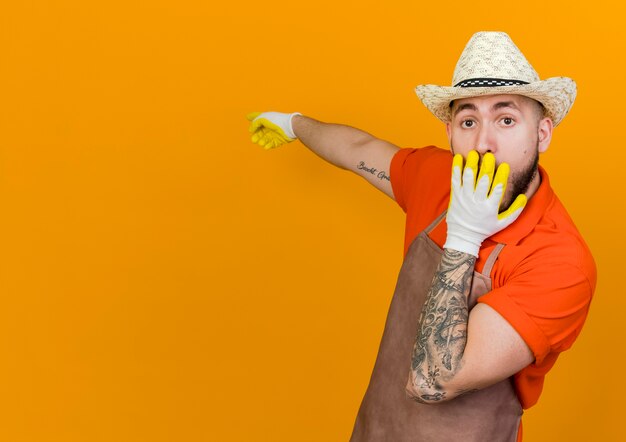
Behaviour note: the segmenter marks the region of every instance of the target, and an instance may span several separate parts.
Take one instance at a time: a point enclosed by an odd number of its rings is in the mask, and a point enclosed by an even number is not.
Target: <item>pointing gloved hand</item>
[[[468,155],[466,164],[463,170],[463,157],[457,153],[453,160],[450,202],[446,219],[448,227],[447,238],[443,248],[452,249],[477,256],[483,240],[508,226],[516,220],[521,213],[527,201],[524,194],[519,195],[506,211],[498,213],[502,198],[505,193],[509,172],[509,165],[503,162],[498,168],[494,179],[495,157],[490,153],[484,154],[479,174],[476,180],[479,156],[476,151],[471,151]]]
[[[249,130],[252,134],[251,141],[267,149],[274,148],[286,143],[293,141],[297,138],[292,128],[291,121],[294,115],[302,115],[299,113],[290,113],[292,114],[273,112],[253,112],[246,116],[251,122]]]

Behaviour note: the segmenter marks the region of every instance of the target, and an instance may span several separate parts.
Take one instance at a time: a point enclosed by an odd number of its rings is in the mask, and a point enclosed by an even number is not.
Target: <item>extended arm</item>
[[[284,114],[269,112],[261,114],[254,114],[253,122],[250,128],[254,133],[252,140],[266,147],[275,147],[298,138],[303,144],[320,157],[330,163],[340,168],[352,171],[363,178],[393,199],[393,194],[390,181],[390,166],[392,157],[400,148],[386,141],[379,139],[364,131],[345,125],[326,123],[298,114]]]

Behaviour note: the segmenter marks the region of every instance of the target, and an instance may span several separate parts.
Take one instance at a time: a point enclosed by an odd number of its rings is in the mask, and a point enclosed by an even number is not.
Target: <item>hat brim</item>
[[[415,92],[426,107],[442,122],[447,123],[451,121],[450,108],[450,102],[458,99],[490,95],[511,94],[522,95],[536,100],[543,104],[546,114],[552,121],[555,127],[562,121],[572,107],[577,94],[576,83],[569,77],[553,77],[547,79],[523,85],[488,87],[455,87],[431,85],[420,85],[415,88]]]

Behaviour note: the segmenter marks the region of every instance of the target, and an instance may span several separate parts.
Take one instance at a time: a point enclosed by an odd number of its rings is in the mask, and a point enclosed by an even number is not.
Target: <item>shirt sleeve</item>
[[[511,324],[525,341],[535,356],[536,364],[540,364],[549,353],[559,353],[570,348],[581,330],[587,315],[593,291],[593,284],[581,269],[567,262],[552,258],[550,262],[533,259],[520,265],[515,274],[504,286],[494,289],[477,300],[491,306]]]
[[[421,198],[432,198],[434,193],[430,190],[437,189],[440,194],[439,190],[449,188],[451,166],[452,162],[452,156],[449,151],[433,146],[428,146],[421,148],[405,148],[398,151],[392,159],[390,169],[390,178],[395,200],[406,214],[413,203],[420,204]],[[441,170],[447,171],[442,175]]]
[[[392,159],[390,170],[390,179],[395,200],[405,213],[407,211],[405,194],[407,187],[407,171],[408,167],[406,167],[407,157],[412,153],[414,153],[415,149],[404,148],[399,150]]]

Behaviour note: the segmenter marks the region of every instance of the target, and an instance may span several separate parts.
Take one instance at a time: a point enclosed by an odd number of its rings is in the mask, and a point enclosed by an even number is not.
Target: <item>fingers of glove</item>
[[[262,127],[267,127],[269,122],[270,121],[264,118],[255,118],[251,123],[249,127],[249,131],[251,132],[255,132],[257,130]]]
[[[265,149],[270,149],[278,147],[286,143],[280,139],[276,137],[268,137],[270,138],[269,140],[267,145],[266,143]]]
[[[288,142],[285,139],[274,132],[273,131],[269,131],[267,137],[266,135],[267,143],[264,149],[269,149],[273,148],[278,147]]]
[[[507,210],[499,214],[498,217],[499,222],[504,224],[503,228],[509,225],[515,221],[519,216],[523,210],[527,202],[527,198],[525,194],[520,194],[509,207]]]
[[[273,149],[271,148],[277,147],[274,144],[274,140],[270,139],[269,138],[263,147],[266,150]]]
[[[275,131],[271,128],[267,128],[267,131],[269,135],[273,138],[281,141],[281,145],[282,144],[289,142],[294,140],[288,137],[288,136],[284,134],[282,130],[279,132]]]
[[[491,182],[489,176],[484,175],[477,181],[476,188],[474,192],[474,197],[476,201],[483,201],[487,200],[490,186]]]
[[[507,185],[508,177],[510,172],[510,168],[507,163],[503,163],[499,165],[499,166],[496,172],[495,177],[493,181],[494,188],[497,184],[502,184],[505,190]]]
[[[282,144],[292,140],[285,135],[281,133],[275,131],[269,128],[267,130],[267,135],[270,139],[278,141]]]
[[[263,135],[259,132],[255,132],[251,137],[251,141],[254,143],[258,143],[258,142],[262,136]]]
[[[477,176],[478,168],[479,154],[473,150],[469,152],[467,157],[463,177],[464,180],[463,183],[464,186],[470,187],[470,182],[465,179],[468,170],[472,172],[471,181],[471,187],[473,191],[476,183],[475,181]]]
[[[287,142],[284,138],[272,130],[264,127],[260,127],[262,128],[257,129],[251,137],[252,142],[253,142],[267,148],[267,146],[272,140],[274,143],[274,148]]]
[[[461,185],[461,173],[463,166],[463,158],[460,154],[456,154],[453,159],[452,171],[451,184],[451,190],[448,209],[452,206],[452,201],[456,194],[462,192]]]
[[[488,185],[490,185],[492,181],[495,168],[495,157],[493,154],[488,152],[483,156],[479,174],[477,178],[477,186],[481,179],[486,176],[488,177]]]
[[[260,140],[266,137],[267,135],[267,129],[263,127],[259,127],[261,128],[256,129],[251,137],[252,142],[256,143],[258,144]]]
[[[279,126],[268,120],[265,120],[264,125],[268,128],[274,131],[275,131],[275,133],[280,135],[285,141],[293,141],[293,139],[287,136],[283,129]]]
[[[456,154],[453,159],[452,172],[452,187],[460,188],[461,184],[461,172],[463,169],[463,158],[461,154]]]
[[[272,135],[272,131],[267,129],[268,128],[262,128],[259,132],[260,135],[258,144],[262,145],[263,147],[267,147],[273,139]]]
[[[279,144],[283,144],[294,140],[286,135],[282,128],[265,118],[258,118],[252,122],[249,130],[252,132],[255,132],[261,129],[265,135],[270,134],[274,138],[278,138],[283,142]]]
[[[492,191],[490,197],[498,196],[493,193],[497,186],[502,185],[502,190],[497,200],[498,206],[501,202],[501,200],[506,191],[508,179],[510,168],[507,163],[502,163],[498,168],[494,177],[492,187]]]
[[[468,201],[472,199],[475,192],[475,169],[471,167],[466,166],[463,171],[463,182],[461,190],[464,198],[468,198]]]

